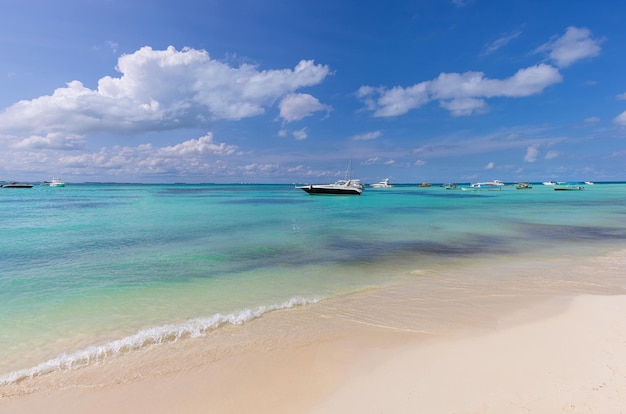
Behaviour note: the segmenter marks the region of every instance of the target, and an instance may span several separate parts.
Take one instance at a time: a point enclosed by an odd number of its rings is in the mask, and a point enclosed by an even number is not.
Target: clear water
[[[392,284],[423,268],[443,267],[459,261],[500,262],[513,255],[530,254],[567,258],[594,255],[626,247],[626,183],[604,183],[586,187],[583,191],[560,192],[538,184],[531,190],[517,190],[509,185],[499,192],[471,192],[401,185],[391,189],[366,189],[362,196],[311,196],[289,185],[152,185],[68,184],[65,188],[0,189],[0,383],[8,383],[30,375],[87,364],[112,354],[189,336],[198,336],[228,323],[244,323],[274,308],[287,308],[372,287]]]

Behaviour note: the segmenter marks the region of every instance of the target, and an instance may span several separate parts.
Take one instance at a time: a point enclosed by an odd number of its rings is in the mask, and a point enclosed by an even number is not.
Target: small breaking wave
[[[308,298],[294,297],[280,304],[259,307],[255,310],[247,309],[225,315],[218,313],[208,317],[194,318],[178,324],[167,324],[141,330],[132,335],[100,345],[91,346],[72,353],[63,353],[52,359],[31,368],[11,372],[0,377],[0,385],[5,385],[53,372],[73,369],[104,361],[107,357],[122,354],[150,346],[174,342],[185,337],[195,338],[205,336],[208,331],[213,330],[225,325],[239,325],[260,317],[268,312],[302,306],[319,302],[321,298]]]

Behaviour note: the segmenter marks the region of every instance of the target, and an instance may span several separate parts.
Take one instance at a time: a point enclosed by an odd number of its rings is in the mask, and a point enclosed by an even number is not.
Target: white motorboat
[[[468,187],[462,187],[463,190],[470,191],[499,191],[506,185],[502,181],[498,180],[492,180],[494,181],[473,183]]]
[[[309,194],[344,195],[361,195],[363,190],[359,180],[340,180],[332,184],[314,184],[296,187],[296,188],[301,189]]]
[[[547,182],[543,182],[542,184],[548,186],[555,186],[557,183],[553,181],[545,181]]]
[[[52,187],[64,187],[65,185],[65,184],[62,180],[57,177],[55,177],[49,182],[49,186]]]
[[[351,177],[352,167],[352,161],[350,161],[348,169],[346,172],[346,179],[342,180],[339,180],[332,184],[313,184],[297,187],[295,188],[301,189],[309,194],[343,195],[361,195],[363,191],[364,187],[360,180],[360,179],[347,178]]]
[[[393,188],[394,186],[390,184],[389,183],[389,178],[387,178],[377,183],[370,184],[370,187],[375,188]]]

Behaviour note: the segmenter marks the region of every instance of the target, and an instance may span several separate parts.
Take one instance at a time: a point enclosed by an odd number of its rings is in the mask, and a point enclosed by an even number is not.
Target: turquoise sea
[[[552,187],[535,184],[532,190],[517,190],[509,184],[501,192],[472,192],[403,184],[387,190],[366,188],[362,196],[310,196],[291,185],[141,185],[69,183],[65,188],[0,189],[0,385],[13,383],[27,377],[96,363],[110,356],[185,338],[200,337],[227,324],[243,324],[275,309],[314,305],[318,301],[378,286],[392,285],[415,275],[417,269],[434,269],[485,262],[502,263],[508,258],[522,255],[570,260],[624,251],[626,244],[626,183],[597,183],[579,191],[554,191]],[[506,272],[483,276],[487,278],[508,278]],[[428,286],[436,292],[437,282]]]

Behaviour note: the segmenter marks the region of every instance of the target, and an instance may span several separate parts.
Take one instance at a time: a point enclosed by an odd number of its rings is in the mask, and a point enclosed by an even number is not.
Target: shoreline
[[[271,413],[316,412],[450,412],[477,407],[499,407],[490,412],[514,412],[514,399],[547,414],[557,401],[571,412],[585,405],[576,398],[587,398],[586,406],[603,413],[620,412],[594,398],[597,394],[609,403],[625,401],[626,376],[617,367],[626,365],[624,345],[626,334],[619,318],[626,310],[626,303],[620,271],[621,255],[617,264],[602,270],[613,275],[620,290],[588,284],[560,283],[527,289],[493,286],[489,296],[477,285],[475,297],[446,301],[439,297],[421,302],[417,292],[423,292],[428,283],[442,283],[437,277],[432,280],[417,278],[412,284],[378,288],[302,307],[273,312],[242,326],[226,326],[200,339],[183,340],[113,358],[98,365],[40,376],[0,388],[0,413],[120,413],[146,411],[157,413],[244,412]],[[530,372],[525,379],[508,375],[521,369]],[[578,270],[581,276],[600,277],[589,273],[592,265]],[[482,270],[462,270],[463,278]],[[391,307],[385,297],[395,298]],[[449,400],[461,405],[451,407]],[[535,341],[546,336],[551,340]],[[560,372],[572,373],[564,378]],[[559,361],[549,359],[557,354]],[[550,372],[540,371],[549,366]]]

